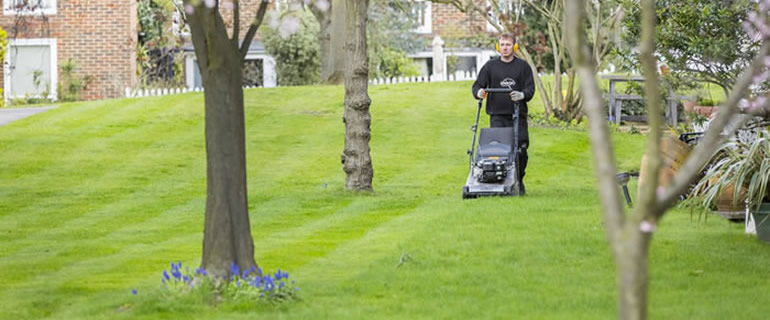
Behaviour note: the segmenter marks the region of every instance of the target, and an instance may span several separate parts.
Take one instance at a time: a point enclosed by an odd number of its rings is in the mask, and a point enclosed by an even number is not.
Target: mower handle
[[[513,91],[513,89],[509,87],[507,88],[483,88],[484,91],[490,93],[509,93]]]

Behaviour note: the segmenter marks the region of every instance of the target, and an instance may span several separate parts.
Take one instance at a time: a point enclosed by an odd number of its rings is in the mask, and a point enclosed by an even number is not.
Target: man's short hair
[[[507,32],[499,35],[498,40],[499,41],[503,39],[511,39],[513,43],[516,43],[516,39],[512,33],[507,33]]]

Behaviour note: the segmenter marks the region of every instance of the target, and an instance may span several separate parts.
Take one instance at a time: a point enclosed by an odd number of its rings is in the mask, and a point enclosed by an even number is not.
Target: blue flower
[[[268,275],[267,275],[263,277],[264,286],[263,290],[266,291],[272,291],[275,285],[273,279]]]
[[[165,279],[166,280],[170,280],[170,278],[166,270],[164,270],[163,275]]]
[[[255,271],[255,266],[253,266],[248,270],[246,270],[243,272],[241,277],[244,279],[246,279],[248,275]]]
[[[137,290],[135,289],[133,289],[132,292],[133,295],[137,295]]]
[[[231,274],[235,275],[239,275],[240,274],[240,270],[238,266],[238,265],[234,264],[236,263],[231,263]]]
[[[240,280],[239,278],[236,282],[236,285],[239,289],[240,287]]]

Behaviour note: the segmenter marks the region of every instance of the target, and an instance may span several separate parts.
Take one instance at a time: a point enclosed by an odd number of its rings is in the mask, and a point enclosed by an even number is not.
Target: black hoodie
[[[475,99],[479,89],[484,88],[505,88],[510,87],[515,91],[521,91],[524,95],[524,99],[520,101],[522,120],[526,121],[526,115],[528,111],[527,102],[531,100],[535,92],[534,80],[530,66],[523,60],[515,57],[511,62],[504,62],[498,57],[485,63],[478,75],[476,80],[473,85],[472,92]],[[499,93],[488,93],[487,98],[486,113],[490,115],[499,115],[514,114],[513,108],[514,104],[511,100],[509,94]]]

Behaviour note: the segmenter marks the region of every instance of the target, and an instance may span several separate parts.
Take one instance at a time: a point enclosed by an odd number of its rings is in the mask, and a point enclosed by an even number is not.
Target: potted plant
[[[769,201],[768,192],[768,183],[770,179],[770,132],[765,128],[758,128],[755,138],[731,139],[720,147],[702,179],[696,184],[691,193],[691,198],[707,207],[715,206],[720,198],[725,196],[726,191],[732,194],[732,205],[741,205],[745,200],[749,210],[754,217],[758,236],[763,241],[770,242],[770,219],[766,218],[766,214],[770,211],[770,203],[762,204]]]

